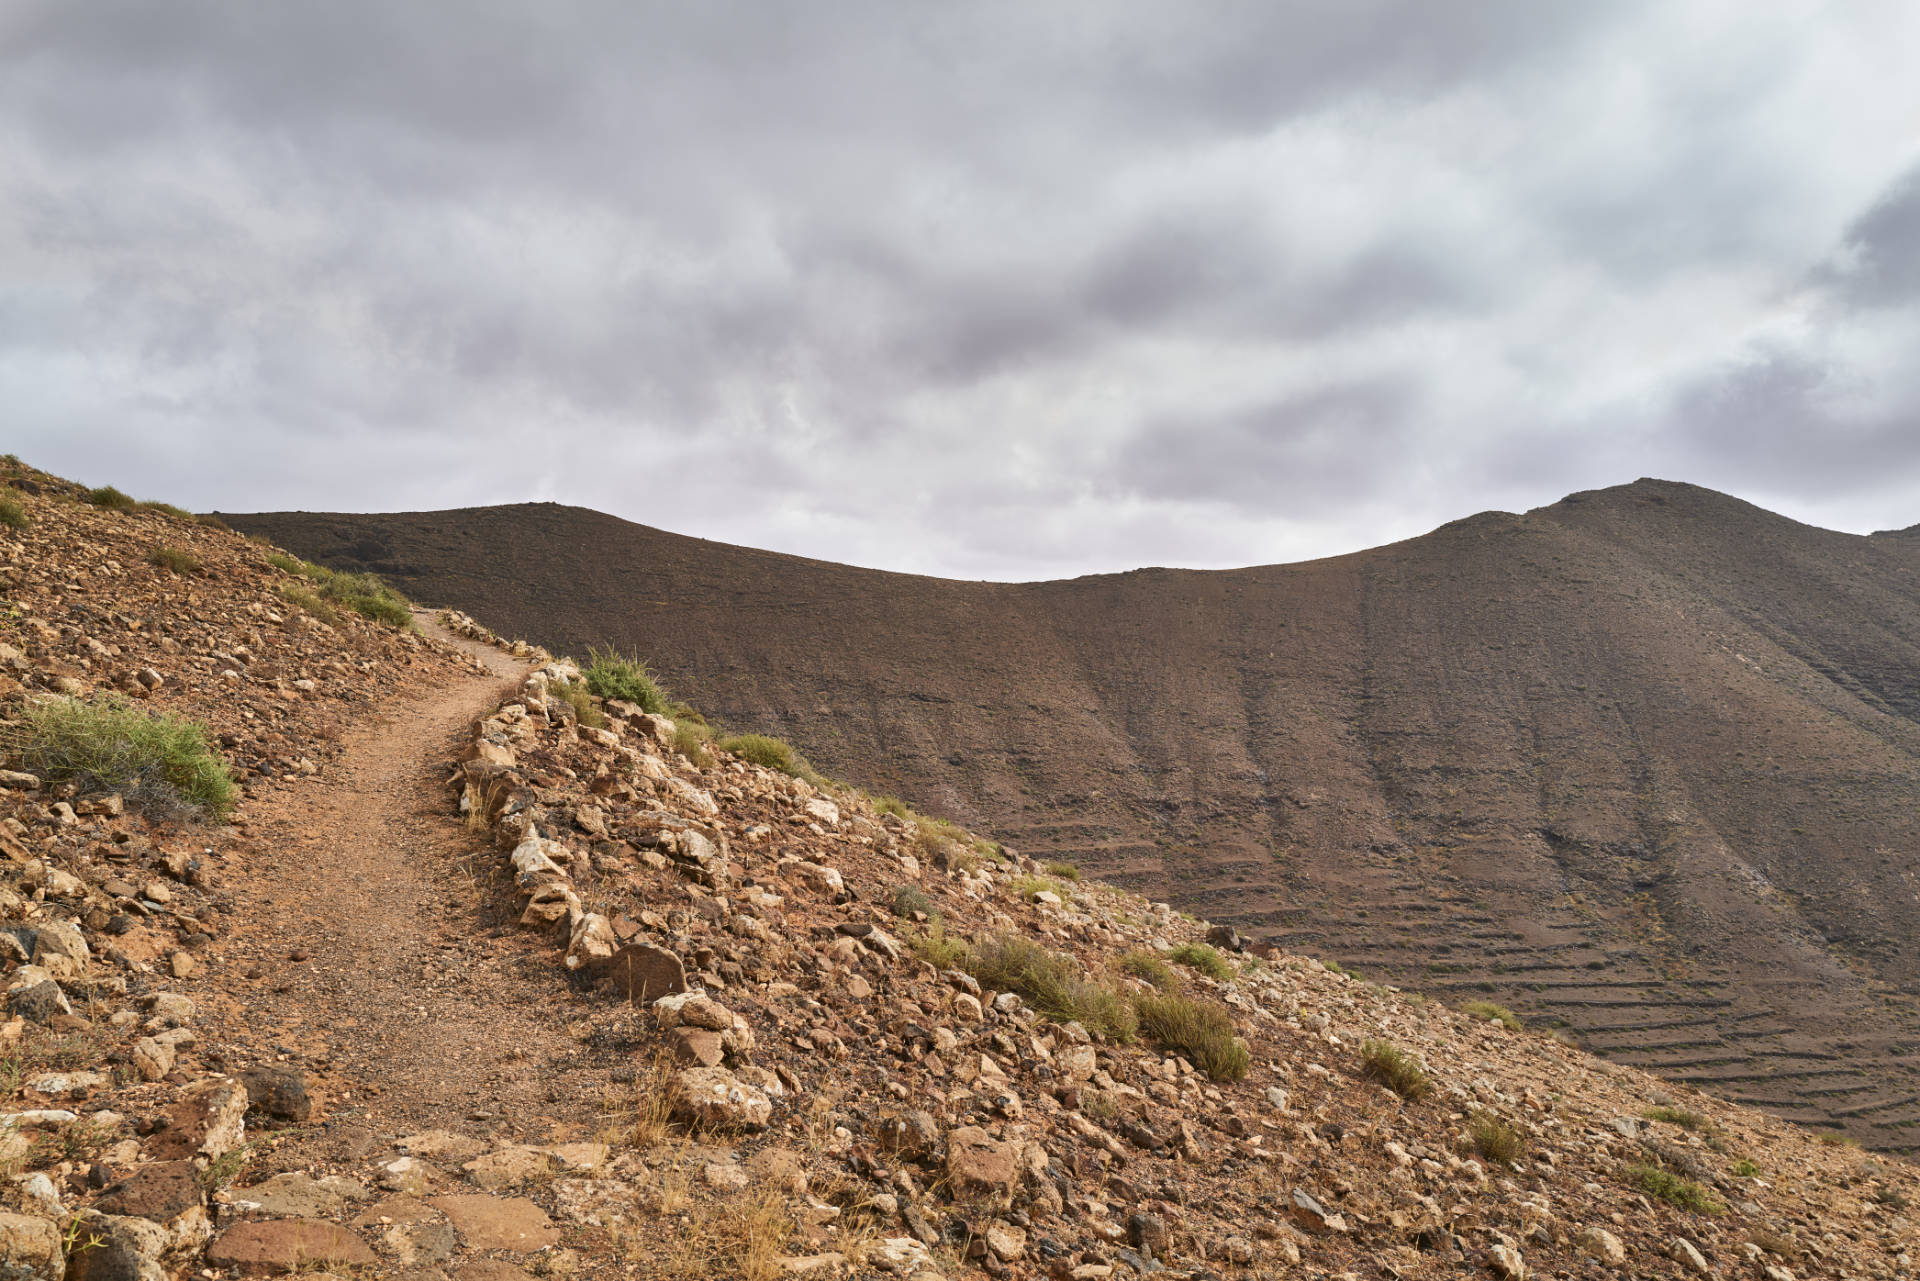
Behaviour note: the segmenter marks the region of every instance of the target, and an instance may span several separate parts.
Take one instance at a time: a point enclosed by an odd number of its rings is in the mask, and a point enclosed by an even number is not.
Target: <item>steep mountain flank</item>
[[[1220,572],[1155,570],[1028,585],[963,583],[869,571],[679,537],[591,512],[546,505],[380,516],[284,514],[228,518],[331,566],[377,569],[407,591],[568,653],[606,642],[647,655],[676,692],[731,726],[783,735],[829,772],[981,828],[1029,855],[1073,858],[1104,876],[1277,942],[1434,992],[1495,997],[1618,1058],[1897,1151],[1920,1146],[1920,836],[1920,544],[1909,533],[1856,537],[1810,528],[1696,487],[1644,480],[1522,514],[1484,513],[1399,544],[1321,562]]]

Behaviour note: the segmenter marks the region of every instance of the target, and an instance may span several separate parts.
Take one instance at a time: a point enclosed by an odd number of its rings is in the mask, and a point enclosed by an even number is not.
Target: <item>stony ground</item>
[[[51,477],[14,472],[31,525],[0,540],[9,702],[110,691],[209,722],[248,789],[231,825],[187,825],[14,772],[0,795],[8,1004],[0,1139],[11,1173],[0,1241],[9,1276],[150,1278],[330,1271],[505,1281],[524,1275],[1025,1277],[1910,1276],[1920,1172],[1524,1032],[1241,941],[1166,908],[702,745],[687,729],[628,704],[564,696],[576,670],[454,615],[404,632],[349,617],[326,624],[289,605],[267,549],[160,511],[96,511]],[[1030,983],[982,984],[984,947],[1011,937],[1042,944],[1124,1008],[1154,992],[1143,973],[1222,1018],[1245,1050],[1245,1075],[1205,1070],[1162,1038],[1070,1019]],[[1421,1063],[1430,1088],[1403,1098],[1369,1073],[1387,1044]],[[155,543],[191,548],[201,567],[188,578],[145,562]],[[1661,1198],[1689,1188],[1695,1210]]]

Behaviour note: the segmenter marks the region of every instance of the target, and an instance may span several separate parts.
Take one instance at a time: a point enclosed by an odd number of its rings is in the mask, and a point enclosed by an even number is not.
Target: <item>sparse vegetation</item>
[[[1196,1000],[1178,992],[1141,993],[1134,998],[1134,1008],[1140,1028],[1157,1043],[1181,1054],[1216,1081],[1230,1081],[1243,1079],[1251,1068],[1251,1054],[1245,1043],[1238,1038],[1229,1010],[1215,1003]]]
[[[889,814],[902,819],[912,818],[912,809],[898,797],[887,795],[871,797],[872,808],[878,814]]]
[[[1684,1210],[1705,1214],[1718,1214],[1723,1212],[1725,1207],[1720,1201],[1698,1183],[1656,1166],[1641,1164],[1629,1167],[1626,1173],[1627,1181],[1650,1196]]]
[[[1053,952],[1031,939],[1012,933],[995,933],[973,941],[963,967],[986,988],[1017,992],[1040,1012],[1059,1021],[1077,1021],[1088,1030],[1122,1042],[1133,1040],[1138,1028],[1133,1005],[1116,989],[1084,978],[1080,961],[1070,955]]]
[[[911,919],[918,914],[930,919],[940,916],[936,905],[920,888],[910,884],[903,884],[894,887],[891,892],[891,908],[896,916]]]
[[[570,681],[557,681],[550,684],[549,690],[567,703],[574,713],[579,724],[591,728],[604,728],[608,721],[603,711],[594,701],[585,683]]]
[[[1064,861],[1055,861],[1045,864],[1045,870],[1048,875],[1061,880],[1073,882],[1079,882],[1081,875],[1080,870],[1076,864]]]
[[[321,620],[337,626],[341,619],[336,610],[315,608],[309,602],[317,598],[341,605],[375,622],[402,629],[414,626],[410,602],[372,573],[339,572],[275,551],[266,557],[269,564],[283,572],[296,575],[314,584],[314,590],[305,590],[291,584],[280,584],[280,594]]]
[[[31,520],[22,503],[14,496],[10,494],[0,495],[0,526],[13,529],[24,529],[30,525]]]
[[[1467,1002],[1460,1007],[1461,1013],[1471,1018],[1496,1022],[1513,1031],[1523,1030],[1524,1022],[1508,1008],[1489,1001],[1476,1000]]]
[[[1882,1185],[1875,1189],[1872,1199],[1878,1204],[1886,1206],[1897,1211],[1902,1211],[1908,1208],[1909,1199],[1897,1189],[1890,1186]]]
[[[583,672],[588,689],[599,697],[624,701],[639,706],[643,711],[657,715],[667,715],[667,698],[643,661],[636,657],[625,656],[612,649],[590,649],[588,663]]]
[[[202,526],[229,533],[233,532],[228,524],[220,516],[210,513],[195,515],[193,519]]]
[[[783,740],[770,736],[750,733],[730,736],[719,741],[717,746],[741,758],[762,766],[803,780],[817,787],[826,785],[827,781],[823,775],[819,774],[799,751]]]
[[[1481,1111],[1472,1116],[1469,1125],[1469,1132],[1477,1152],[1486,1159],[1500,1165],[1510,1167],[1518,1160],[1524,1148],[1524,1138],[1520,1131],[1491,1112]]]
[[[1366,1078],[1379,1082],[1408,1101],[1417,1101],[1432,1093],[1434,1087],[1426,1068],[1418,1059],[1388,1042],[1370,1038],[1362,1045],[1362,1073]]]
[[[309,588],[295,583],[282,582],[277,588],[278,594],[290,603],[330,626],[337,626],[343,621],[340,612]]]
[[[20,722],[8,728],[1,741],[26,770],[55,781],[73,781],[85,792],[122,791],[129,803],[161,814],[189,809],[222,818],[234,807],[237,791],[225,764],[212,750],[200,725],[159,713],[150,713],[111,698],[87,700],[62,697],[28,705]]]
[[[1010,879],[1008,885],[1018,897],[1024,900],[1031,900],[1038,894],[1044,892],[1053,894],[1064,902],[1071,899],[1071,892],[1061,883],[1046,877],[1023,874]]]
[[[712,730],[702,721],[691,718],[678,717],[674,719],[673,749],[686,757],[701,769],[710,768],[715,761],[709,746],[713,739]]]
[[[1119,965],[1124,972],[1139,978],[1162,990],[1177,990],[1183,985],[1178,975],[1167,962],[1154,952],[1142,948],[1125,953],[1120,959]]]
[[[942,920],[936,916],[925,931],[907,937],[906,942],[910,950],[918,957],[941,971],[964,968],[969,949],[965,941],[949,935]]]
[[[1743,1158],[1735,1162],[1732,1171],[1737,1177],[1748,1178],[1757,1178],[1761,1172],[1760,1166],[1752,1160],[1747,1158]]]
[[[1707,1126],[1707,1119],[1701,1114],[1685,1109],[1669,1106],[1654,1106],[1644,1110],[1642,1114],[1645,1119],[1658,1122],[1673,1124],[1689,1130],[1699,1130]]]
[[[1234,975],[1233,966],[1218,950],[1207,944],[1189,942],[1176,945],[1168,955],[1171,960],[1195,970],[1217,981],[1225,981]]]
[[[1823,1131],[1815,1134],[1815,1138],[1819,1143],[1830,1146],[1844,1146],[1855,1147],[1859,1146],[1857,1141],[1850,1136],[1838,1131]]]
[[[87,490],[84,495],[85,501],[94,506],[115,511],[128,512],[132,511],[139,505],[129,496],[111,485]]]
[[[201,568],[199,560],[189,553],[169,546],[161,545],[153,548],[149,553],[148,560],[150,564],[181,576],[190,576],[198,574]]]
[[[175,505],[158,501],[140,501],[135,504],[136,509],[142,511],[150,511],[163,513],[181,520],[192,522],[196,519],[192,513]]]

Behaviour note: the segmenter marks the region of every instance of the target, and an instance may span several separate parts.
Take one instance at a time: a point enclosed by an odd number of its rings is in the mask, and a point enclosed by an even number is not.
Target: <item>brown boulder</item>
[[[330,1222],[305,1219],[243,1221],[225,1232],[208,1248],[205,1258],[213,1267],[230,1269],[246,1275],[270,1275],[279,1273],[377,1265],[378,1259],[359,1236]]]

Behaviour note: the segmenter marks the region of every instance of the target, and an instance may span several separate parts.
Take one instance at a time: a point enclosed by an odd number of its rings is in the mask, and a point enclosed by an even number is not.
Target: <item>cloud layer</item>
[[[1857,531],[1920,522],[1920,89],[1901,56],[1920,40],[1920,12],[1899,4],[1741,6],[1697,0],[1599,6],[1363,0],[1296,4],[747,4],[273,5],[20,2],[0,14],[0,390],[9,448],[43,466],[204,509],[402,509],[555,497],[683,532],[866,564],[968,577],[1032,578],[1152,564],[1236,565],[1321,555],[1406,536],[1481,507],[1521,508],[1649,473],[1724,488],[1801,518]]]

